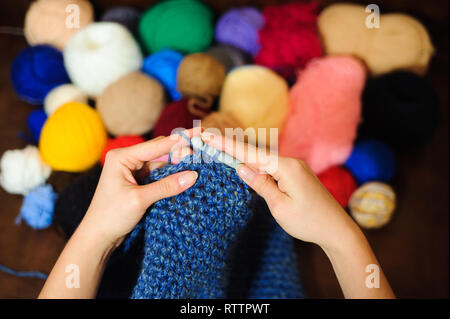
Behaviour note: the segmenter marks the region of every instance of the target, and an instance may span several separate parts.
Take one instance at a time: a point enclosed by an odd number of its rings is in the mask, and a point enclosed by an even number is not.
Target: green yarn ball
[[[213,13],[207,6],[200,2],[195,0],[169,0],[158,3],[147,10],[142,16],[139,23],[139,34],[146,49],[150,52],[156,52],[162,49],[171,49],[186,53],[190,53],[201,52],[208,48],[212,41],[214,35],[213,18]]]

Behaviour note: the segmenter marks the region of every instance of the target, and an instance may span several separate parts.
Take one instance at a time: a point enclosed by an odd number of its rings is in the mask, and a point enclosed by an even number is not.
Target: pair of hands
[[[326,249],[337,249],[343,238],[349,234],[348,229],[355,227],[353,221],[322,185],[314,174],[304,162],[289,158],[260,154],[256,161],[248,161],[249,153],[258,151],[255,147],[245,144],[235,145],[223,137],[193,129],[183,132],[189,137],[201,135],[204,142],[215,148],[226,152],[244,163],[238,167],[237,173],[246,183],[265,199],[273,216],[283,229],[292,236],[301,240],[315,243]],[[108,152],[103,170],[94,197],[82,223],[83,228],[99,235],[98,239],[113,247],[118,246],[139,221],[149,206],[160,199],[177,195],[195,184],[198,174],[193,171],[180,172],[153,183],[142,186],[137,181],[147,176],[151,170],[162,166],[167,163],[154,161],[154,160],[170,152],[178,145],[187,145],[181,136],[159,138],[126,148],[118,149]]]

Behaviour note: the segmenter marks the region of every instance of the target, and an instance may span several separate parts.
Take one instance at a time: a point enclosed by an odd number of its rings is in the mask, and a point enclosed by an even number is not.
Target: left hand
[[[105,162],[97,188],[89,208],[80,226],[85,231],[91,234],[95,233],[107,246],[117,247],[139,222],[145,212],[152,204],[161,199],[174,196],[186,190],[194,184],[198,176],[196,171],[185,171],[174,174],[150,184],[141,186],[137,181],[148,176],[151,170],[162,166],[166,163],[151,161],[169,153],[179,143],[183,143],[182,136],[174,135],[170,137],[161,137],[129,147],[111,150],[107,153]],[[193,136],[193,129],[183,132],[189,137]]]

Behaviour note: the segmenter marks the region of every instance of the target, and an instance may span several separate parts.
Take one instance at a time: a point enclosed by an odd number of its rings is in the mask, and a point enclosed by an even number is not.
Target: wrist
[[[88,218],[84,218],[75,232],[73,237],[75,237],[77,241],[81,241],[87,247],[96,255],[99,256],[100,260],[106,262],[108,258],[113,251],[118,246],[116,241],[109,236],[97,223]]]
[[[320,246],[329,258],[334,257],[340,257],[349,256],[362,247],[366,242],[365,237],[360,228],[355,224],[351,218],[347,215],[348,218],[340,230],[334,237],[331,241],[325,244]]]

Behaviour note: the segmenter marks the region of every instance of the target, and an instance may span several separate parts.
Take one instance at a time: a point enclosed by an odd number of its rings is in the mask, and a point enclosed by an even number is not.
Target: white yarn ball
[[[56,87],[49,92],[46,96],[44,102],[44,109],[47,115],[49,116],[55,112],[59,107],[69,102],[79,102],[84,104],[88,104],[88,96],[80,89],[76,86],[72,84],[65,84]]]
[[[138,45],[129,31],[123,26],[117,23],[111,22],[98,22],[91,24],[77,32],[71,39],[64,50],[64,63],[72,82],[90,96],[95,97],[102,93],[107,86],[126,74],[140,69],[142,65],[142,54]]]
[[[37,147],[29,145],[23,149],[11,150],[5,152],[0,161],[0,185],[8,192],[12,194],[20,194],[25,195],[34,188],[45,183],[51,172],[51,168],[41,160],[41,156]]]

